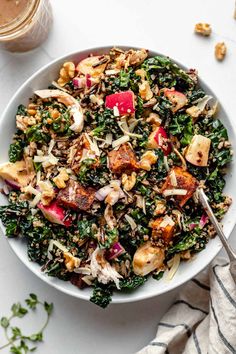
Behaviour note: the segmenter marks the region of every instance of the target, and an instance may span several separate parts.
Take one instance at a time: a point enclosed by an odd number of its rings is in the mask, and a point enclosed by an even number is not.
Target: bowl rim
[[[6,120],[6,114],[14,101],[20,93],[32,80],[55,64],[59,63],[61,61],[80,55],[97,52],[98,51],[107,51],[113,47],[117,47],[126,50],[132,49],[136,50],[141,48],[140,47],[125,45],[108,45],[104,46],[99,46],[70,52],[63,55],[52,60],[48,63],[42,66],[21,84],[9,101],[2,113],[0,119],[0,130],[5,117]],[[168,289],[161,289],[156,291],[155,294],[139,294],[135,296],[135,298],[130,297],[124,298],[112,299],[111,304],[123,304],[131,302],[135,302],[152,298],[169,292],[178,288],[196,276],[208,266],[217,255],[223,247],[221,243],[215,245],[216,249],[213,253],[210,258],[205,261],[197,270],[193,270],[191,274],[187,275],[182,274],[182,279],[179,280],[178,284],[169,284]],[[76,293],[68,289],[63,288],[58,284],[52,281],[53,278],[45,275],[40,269],[39,264],[37,269],[31,266],[31,262],[33,264],[36,262],[32,262],[26,257],[20,257],[17,251],[17,247],[14,247],[14,240],[6,237],[5,233],[5,229],[2,223],[0,221],[0,227],[12,250],[25,266],[39,278],[59,291],[79,299],[89,301],[88,295],[80,291]],[[165,56],[169,58],[182,69],[189,70],[186,66],[169,56],[154,50],[148,49],[152,55],[156,55]],[[202,79],[198,74],[199,87],[203,84],[205,90],[214,94],[214,97],[217,97],[212,89]],[[236,138],[236,131],[228,113],[224,106],[220,102],[220,105],[225,113],[230,124],[231,124],[233,134]],[[230,228],[226,237],[229,238],[236,224],[236,218]],[[209,246],[210,241],[208,243]]]

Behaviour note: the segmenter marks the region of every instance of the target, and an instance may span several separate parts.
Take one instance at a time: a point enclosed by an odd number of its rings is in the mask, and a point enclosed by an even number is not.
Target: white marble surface
[[[42,47],[28,54],[11,54],[0,51],[0,113],[14,92],[29,75],[52,59],[71,51],[102,45],[125,45],[145,47],[167,54],[190,67],[197,67],[202,78],[212,87],[234,122],[236,113],[235,99],[236,65],[236,22],[233,18],[234,1],[197,0],[193,1],[185,0],[172,1],[154,0],[102,0],[98,1],[52,0],[54,15],[54,26],[49,38]],[[44,299],[54,302],[55,308],[54,314],[45,334],[45,343],[40,344],[37,353],[50,354],[93,354],[126,354],[133,353],[150,341],[155,333],[157,321],[171,304],[178,290],[150,300],[124,305],[111,305],[108,309],[103,310],[90,303],[69,297],[48,286],[31,273],[14,255],[4,237],[0,237],[0,316],[7,313],[12,302],[24,299],[29,292],[34,292]],[[205,20],[213,25],[213,35],[209,38],[202,38],[193,34],[194,23]],[[214,43],[225,40],[228,48],[227,57],[223,63],[218,63],[214,58]],[[26,329],[35,328],[36,323],[35,317],[26,322]],[[236,248],[235,231],[231,237],[232,244]]]

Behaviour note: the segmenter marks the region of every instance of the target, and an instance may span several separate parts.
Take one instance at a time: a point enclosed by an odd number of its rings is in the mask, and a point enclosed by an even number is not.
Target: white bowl
[[[29,78],[17,91],[7,106],[0,120],[0,163],[8,161],[8,149],[15,131],[15,116],[18,105],[22,103],[27,104],[28,100],[36,89],[40,89],[47,88],[58,75],[59,70],[63,63],[69,60],[77,62],[86,57],[91,53],[96,54],[104,54],[112,47],[99,47],[77,52],[61,57],[46,65]],[[178,270],[173,279],[169,281],[164,277],[158,281],[151,278],[142,286],[131,293],[122,293],[116,292],[113,296],[113,303],[123,303],[136,301],[145,299],[159,295],[169,291],[179,286],[192,278],[209,264],[221,249],[221,243],[217,237],[214,239],[210,240],[205,249],[188,262],[182,262]],[[27,267],[41,279],[59,290],[65,293],[81,299],[89,300],[91,293],[91,288],[81,290],[69,283],[49,276],[41,272],[39,265],[28,260],[25,241],[14,239],[9,239],[9,243],[14,252]],[[234,188],[234,182],[236,179],[236,173],[235,158],[233,158],[226,181],[225,193],[231,196],[235,202],[236,198],[236,188]],[[236,206],[234,201],[223,221],[223,229],[228,238],[236,222]],[[236,137],[234,129],[228,116],[225,110],[221,107],[219,113],[219,117],[228,130],[229,138],[232,143],[234,151],[236,151]],[[204,82],[200,80],[200,86],[209,94],[215,97],[214,93]],[[0,205],[6,205],[6,198],[0,194]],[[150,56],[159,55],[161,54],[150,50]],[[123,50],[130,48],[122,46]],[[1,225],[4,234],[4,226]],[[185,69],[184,66],[177,63],[179,65]]]

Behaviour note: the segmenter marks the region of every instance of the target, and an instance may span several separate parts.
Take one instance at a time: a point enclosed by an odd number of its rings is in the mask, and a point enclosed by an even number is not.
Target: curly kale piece
[[[202,229],[198,227],[195,227],[193,231],[187,232],[178,237],[176,241],[167,251],[167,257],[176,253],[177,253],[188,250],[195,252],[198,252],[205,248],[205,246],[208,240],[208,236],[207,231]]]
[[[26,107],[22,104],[18,106],[17,110],[16,115],[20,115],[25,116],[27,115],[27,111]]]
[[[154,273],[152,276],[152,278],[156,280],[160,280],[163,276],[165,272],[163,271],[159,271],[158,273]]]
[[[110,229],[107,227],[105,227],[104,230],[104,240],[99,242],[99,244],[100,248],[104,248],[109,249],[118,237],[118,230],[116,228]]]
[[[103,186],[107,184],[111,178],[111,174],[107,166],[106,156],[101,156],[100,159],[98,166],[95,167],[94,164],[95,160],[93,159],[85,159],[81,164],[78,174],[78,179],[82,185],[86,187],[89,186],[97,187],[99,186]]]
[[[88,158],[84,160],[83,160],[80,167],[78,174],[78,179],[82,184],[86,185],[86,184],[88,177],[89,176],[87,176],[96,161],[95,160],[95,159]]]
[[[114,283],[106,284],[102,284],[98,282],[97,281],[94,285],[93,293],[90,299],[90,301],[103,308],[106,308],[110,303],[112,299],[113,291],[115,287]],[[137,276],[139,275],[134,275],[122,280],[119,283],[121,289],[125,291],[131,291],[144,284],[147,279],[147,277]]]
[[[208,176],[207,181],[207,185],[211,186],[210,187],[208,193],[207,193],[210,198],[211,201],[215,201],[216,203],[223,202],[225,198],[225,196],[221,194],[223,190],[225,185],[225,181],[222,174],[217,166],[214,171]]]
[[[113,286],[112,282],[110,285],[104,285],[100,283],[97,282],[94,286],[93,293],[90,299],[90,301],[99,306],[102,308],[106,308],[110,303],[112,299],[113,290]]]
[[[142,285],[146,282],[147,278],[147,276],[144,276],[134,275],[127,278],[122,279],[119,283],[121,289],[124,290],[131,291]]]
[[[97,126],[92,132],[94,136],[100,137],[104,137],[107,133],[112,133],[115,138],[121,137],[122,133],[122,132],[117,123],[117,119],[114,115],[113,110],[107,108],[101,113],[97,113],[95,117],[96,123],[97,121]]]
[[[137,75],[136,74],[133,68],[132,69],[131,67],[126,70],[122,70],[120,71],[118,76],[114,77],[109,77],[109,79],[107,85],[107,89],[108,93],[113,93],[119,91],[123,91],[131,89],[134,93],[138,93],[139,89],[137,84],[141,81],[141,77]]]
[[[79,237],[82,239],[95,236],[94,235],[94,232],[92,228],[93,221],[91,220],[79,220],[77,224],[78,227]]]
[[[170,59],[170,58],[162,56],[157,56],[150,58],[146,59],[142,65],[142,67],[147,73],[148,80],[151,84],[157,84],[161,87],[167,87],[169,88],[174,87],[178,90],[182,91],[183,90],[190,90],[194,88],[195,84],[189,75]]]
[[[17,141],[11,144],[10,145],[8,155],[9,153],[9,161],[13,163],[17,162],[15,161],[19,161],[23,158],[24,146],[24,142],[20,141]]]
[[[26,202],[18,202],[16,203],[10,203],[9,205],[0,207],[0,220],[1,218],[3,224],[6,228],[6,236],[10,238],[14,238],[15,237],[24,235],[25,230],[29,228],[30,224],[30,219],[31,215],[28,207],[28,203]]]
[[[217,166],[222,167],[229,163],[232,159],[232,155],[230,146],[226,148],[219,149],[219,146],[220,142],[228,140],[228,136],[227,131],[223,124],[218,120],[211,120],[207,125],[208,131],[210,132],[206,136],[210,139],[212,143],[212,147],[214,151],[214,157],[213,162],[217,162]]]
[[[44,144],[48,144],[51,139],[50,134],[45,133],[42,128],[42,124],[37,124],[27,129],[26,133],[26,138],[28,143],[32,142],[32,141]]]
[[[188,104],[192,104],[197,100],[204,97],[206,95],[204,91],[201,89],[195,89],[197,90],[190,91],[187,96],[188,98]]]
[[[194,134],[194,126],[192,120],[192,119],[189,115],[185,114],[176,114],[171,121],[168,127],[168,131],[173,135],[177,136],[182,146],[185,146],[189,144]]]

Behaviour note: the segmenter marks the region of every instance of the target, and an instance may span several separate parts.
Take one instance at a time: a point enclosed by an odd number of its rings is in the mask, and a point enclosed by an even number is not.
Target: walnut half
[[[222,61],[225,57],[227,50],[227,48],[224,42],[220,42],[215,45],[215,56],[217,60]]]
[[[210,35],[212,31],[210,24],[204,23],[197,23],[195,26],[195,33],[205,36],[210,36]]]

